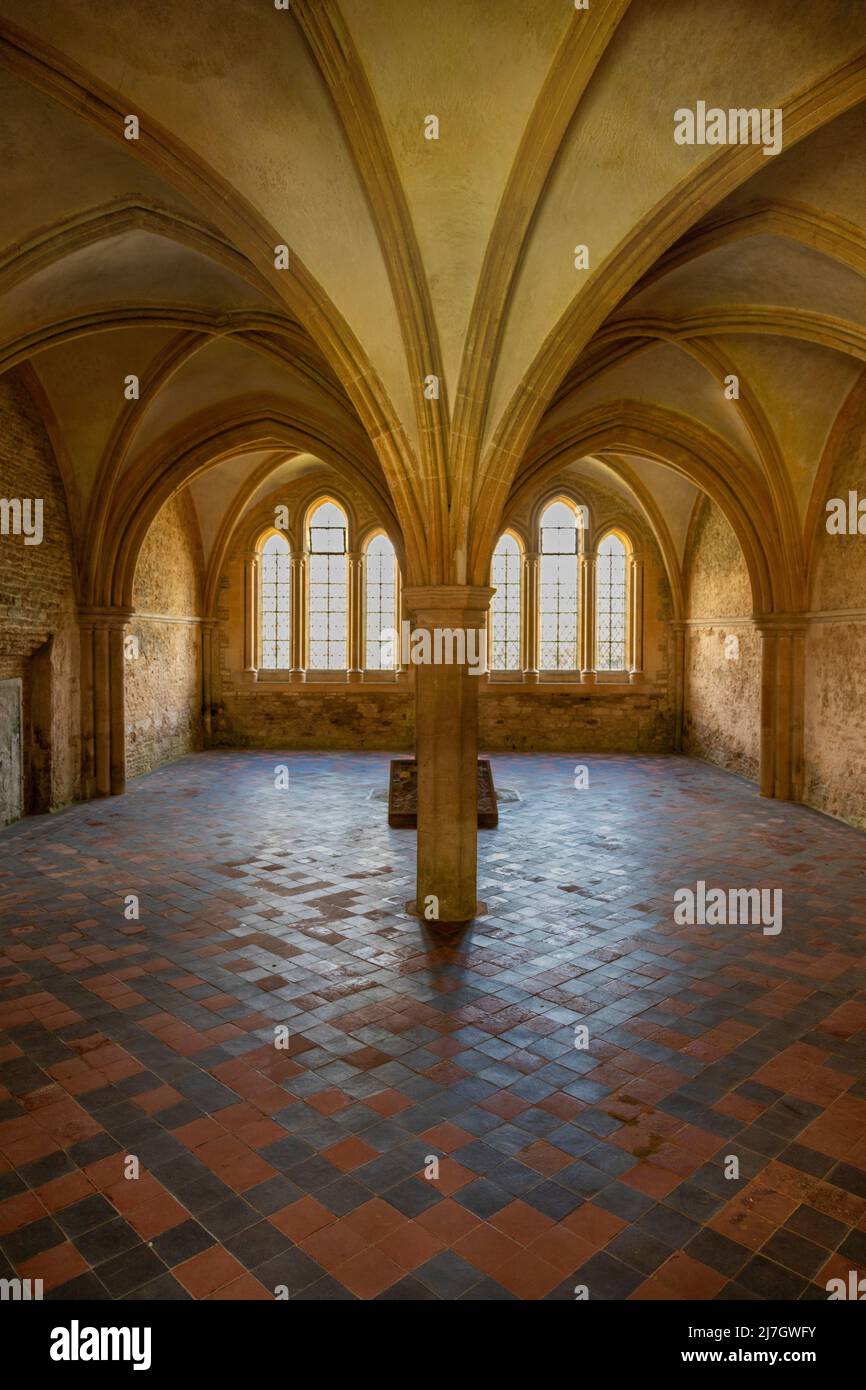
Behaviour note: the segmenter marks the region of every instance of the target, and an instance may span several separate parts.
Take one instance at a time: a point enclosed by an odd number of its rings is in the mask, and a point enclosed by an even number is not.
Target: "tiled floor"
[[[594,1298],[826,1298],[826,1279],[866,1267],[866,836],[802,808],[760,799],[749,784],[687,759],[588,758],[590,788],[575,790],[573,759],[531,756],[495,758],[497,782],[522,794],[481,837],[481,894],[491,914],[452,944],[438,944],[400,910],[412,893],[413,833],[387,829],[385,804],[368,794],[386,784],[385,756],[245,753],[200,754],[133,783],[129,793],[0,833],[0,1275],[42,1278],[50,1298],[231,1298],[572,1299],[579,1284]],[[715,887],[782,887],[785,925],[777,937],[752,926],[674,926],[673,892],[700,879]],[[290,766],[289,790],[274,789],[275,763]],[[575,1023],[589,1026],[588,1048],[575,1047]],[[128,894],[140,898],[140,919],[124,915]],[[275,1048],[276,1024],[287,1025],[289,1048]],[[726,1177],[726,1156],[739,1158],[740,1180]]]

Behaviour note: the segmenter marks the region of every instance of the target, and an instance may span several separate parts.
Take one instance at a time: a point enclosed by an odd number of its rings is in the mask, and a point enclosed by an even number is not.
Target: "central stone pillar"
[[[476,876],[477,836],[477,731],[479,683],[487,667],[482,644],[488,609],[494,588],[458,585],[408,588],[404,593],[413,628],[409,651],[415,668],[417,791],[417,863],[416,898],[406,909],[435,924],[468,923],[478,912]]]

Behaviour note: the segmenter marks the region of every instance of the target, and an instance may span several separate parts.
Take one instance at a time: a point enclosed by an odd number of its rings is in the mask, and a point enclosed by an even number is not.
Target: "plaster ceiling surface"
[[[723,376],[712,373],[677,345],[653,342],[649,347],[632,358],[613,367],[571,394],[551,411],[545,419],[545,434],[566,428],[568,423],[603,402],[624,400],[649,403],[698,421],[722,437],[733,449],[747,457],[755,457],[753,444],[735,402],[726,398]]]
[[[250,498],[245,510],[252,510],[262,499],[281,487],[307,476],[333,471],[328,464],[311,453],[303,452],[277,463]]]
[[[387,127],[427,271],[450,390],[456,385],[471,307],[493,221],[527,121],[568,22],[569,6],[542,0],[507,0],[503,3],[469,3],[463,0],[411,5],[404,0],[345,0],[342,8],[365,65]],[[435,114],[440,126],[438,140],[423,138],[424,119]]]
[[[677,559],[682,562],[686,539],[695,502],[700,492],[690,481],[673,470],[639,455],[620,456],[615,453],[607,452],[597,457],[582,458],[567,466],[562,476],[578,480],[584,477],[599,484],[608,492],[620,497],[639,512],[644,512],[644,497],[648,495],[655,501],[658,513],[671,539]]]
[[[109,441],[121,418],[129,413],[130,405],[123,392],[126,374],[135,373],[145,381],[149,368],[175,336],[166,330],[121,329],[110,333],[94,334],[39,353],[33,360],[33,366],[52,405],[85,503],[88,501]]]
[[[563,478],[567,480],[585,478],[593,482],[599,483],[608,490],[616,494],[631,505],[635,505],[635,494],[616,470],[603,458],[583,457],[568,464],[563,470]]]
[[[784,150],[781,156],[767,159],[764,166],[746,183],[721,202],[713,215],[718,216],[764,201],[794,202],[846,220],[862,229],[866,224],[866,182],[863,177],[864,147],[862,111],[854,108],[816,131],[808,138]]]
[[[0,14],[64,53],[100,81],[123,95],[145,129],[150,119],[170,131],[198,167],[210,169],[258,213],[277,239],[304,260],[364,344],[412,427],[401,335],[385,266],[365,194],[325,85],[292,14],[256,0],[212,0],[206,5],[161,0],[89,0],[85,8],[76,0],[5,0]]]
[[[863,369],[863,364],[852,358],[812,344],[777,338],[749,337],[729,340],[744,380],[760,402],[775,436],[789,473],[801,520],[805,517],[817,470],[834,421]]]
[[[328,398],[312,384],[297,375],[287,372],[285,364],[238,339],[213,338],[202,346],[180,366],[147,408],[135,441],[135,454],[146,451],[158,437],[167,435],[192,418],[231,419],[232,402],[259,396],[283,403],[290,412],[294,404],[317,405],[321,410],[329,406]]]
[[[866,277],[816,251],[783,238],[759,235],[716,249],[668,272],[663,278],[632,297],[611,321],[653,315],[674,320],[729,306],[777,306],[830,315],[861,324],[866,320]]]
[[[637,479],[644,492],[653,498],[657,509],[670,535],[678,560],[682,563],[691,519],[696,501],[701,494],[695,485],[671,467],[641,455],[631,453],[623,457],[615,455],[605,456],[605,462],[612,473],[624,468]]]
[[[192,250],[145,231],[133,230],[74,251],[10,289],[0,298],[0,341],[14,340],[16,328],[26,322],[30,331],[80,314],[116,310],[132,318],[137,310],[153,316],[160,307],[168,319],[189,308],[218,313],[232,305],[236,310],[269,307],[269,302],[226,270]]]
[[[174,348],[188,360],[148,385],[126,466],[144,469],[159,441],[181,437],[208,416],[229,426],[254,401],[280,402],[288,419],[340,437],[346,468],[362,467],[391,494],[416,582],[477,582],[523,458],[578,411],[626,399],[709,430],[770,476],[773,440],[755,439],[747,406],[768,424],[800,514],[834,419],[861,369],[866,339],[866,6],[859,0],[728,0],[594,0],[587,11],[552,0],[293,0],[288,12],[262,0],[0,0],[0,316],[1,363],[31,356],[85,497],[118,419],[113,378],[126,362],[146,368]],[[768,157],[758,145],[677,144],[673,112],[697,105],[784,110],[782,153]],[[691,483],[648,461],[642,474],[680,542]],[[678,338],[617,361],[616,326],[641,317],[669,325]],[[731,408],[720,390],[719,367],[729,353],[743,375],[744,406]],[[255,322],[246,341],[225,337],[245,314]],[[567,386],[589,362],[596,373],[576,393]],[[126,115],[139,117],[139,139],[124,138]],[[439,399],[422,388],[428,374],[440,377]],[[438,139],[425,139],[426,117],[438,117]],[[577,245],[588,247],[588,269],[574,266]],[[275,247],[286,243],[288,266],[275,264]],[[776,222],[748,219],[782,207]]]
[[[218,462],[205,474],[193,480],[189,486],[198,521],[204,559],[207,564],[217,537],[229,508],[251,477],[259,473],[273,455],[271,450],[253,450]]]
[[[177,190],[141,162],[131,159],[126,144],[93,128],[15,74],[0,67],[0,171],[4,196],[0,204],[0,249],[26,242],[36,229],[50,229],[52,224],[113,204],[135,203],[156,206],[183,216],[196,216],[196,209]],[[26,19],[23,5],[18,7],[22,21]]]
[[[866,7],[854,3],[793,6],[785,0],[754,5],[753,0],[736,0],[723,6],[694,1],[661,5],[651,0],[633,2],[577,112],[536,219],[515,290],[491,412],[497,418],[542,340],[573,301],[585,294],[606,259],[630,232],[707,160],[719,154],[715,147],[676,144],[673,138],[674,111],[705,101],[710,106],[776,108],[799,89],[866,44]],[[575,270],[573,252],[576,243],[589,246],[590,271]],[[751,164],[758,169],[768,161],[757,148]]]

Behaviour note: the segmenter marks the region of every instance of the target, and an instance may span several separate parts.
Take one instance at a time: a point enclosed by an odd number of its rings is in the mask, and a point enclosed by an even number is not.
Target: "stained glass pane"
[[[597,565],[597,605],[596,612],[597,646],[596,664],[598,670],[626,670],[627,652],[627,584],[626,547],[617,535],[608,534],[599,547]]]
[[[365,667],[370,670],[393,669],[396,665],[397,653],[392,642],[385,638],[385,633],[398,628],[396,608],[397,581],[397,566],[394,546],[387,536],[379,534],[370,541],[366,549],[365,586]]]
[[[577,670],[579,663],[578,620],[579,616],[578,517],[575,509],[564,501],[557,501],[546,508],[541,519],[539,574],[539,665],[541,670]]]
[[[291,666],[290,629],[290,579],[289,546],[285,537],[274,532],[265,542],[261,550],[260,577],[260,664],[262,669],[285,670]]]
[[[500,539],[494,552],[491,569],[491,584],[496,590],[491,603],[491,669],[507,671],[521,670],[520,632],[521,620],[521,554],[519,544],[513,536],[505,534]]]
[[[315,510],[309,522],[309,665],[312,670],[345,670],[347,666],[348,581],[346,551],[347,520],[342,508],[331,502],[323,502]]]

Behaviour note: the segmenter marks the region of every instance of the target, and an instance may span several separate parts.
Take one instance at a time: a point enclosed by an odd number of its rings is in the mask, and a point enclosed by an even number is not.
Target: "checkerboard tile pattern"
[[[690,759],[589,757],[590,788],[574,790],[572,759],[534,756],[496,757],[495,778],[522,798],[502,806],[499,829],[480,833],[480,893],[490,912],[467,931],[439,940],[401,910],[413,891],[414,835],[386,826],[384,755],[223,752],[190,757],[135,782],[127,795],[18,825],[0,835],[0,1277],[42,1278],[48,1299],[420,1299],[570,1299],[583,1284],[593,1299],[825,1299],[827,1278],[866,1270],[866,844],[863,834],[800,807],[760,799],[752,786]],[[681,927],[673,922],[673,892],[700,879],[714,886],[783,888],[784,930],[774,938],[753,927]],[[290,766],[289,790],[274,789],[276,763]],[[588,1026],[588,1047],[575,1047],[575,1024]],[[739,1159],[739,1180],[725,1176],[729,1155]]]

